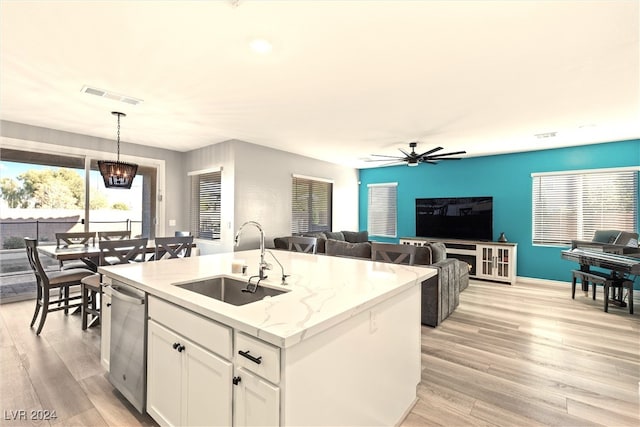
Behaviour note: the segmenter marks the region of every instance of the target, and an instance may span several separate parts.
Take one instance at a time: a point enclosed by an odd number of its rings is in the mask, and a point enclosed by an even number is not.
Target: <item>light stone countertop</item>
[[[273,250],[272,252],[284,267],[288,285],[280,287],[281,269],[268,252],[264,259],[273,265],[273,269],[267,272],[269,277],[260,283],[265,286],[288,290],[289,292],[241,306],[236,306],[175,286],[182,283],[201,280],[222,275],[245,280],[256,273],[260,254],[259,249],[230,253],[103,267],[99,267],[99,272],[144,291],[283,348],[290,347],[308,337],[315,335],[437,274],[434,268],[392,264],[365,260]],[[248,267],[247,276],[231,273],[232,260],[243,260]]]

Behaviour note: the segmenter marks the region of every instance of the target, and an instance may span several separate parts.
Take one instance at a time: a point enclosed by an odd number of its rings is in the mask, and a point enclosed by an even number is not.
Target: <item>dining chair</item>
[[[61,232],[59,233],[55,233],[56,242],[58,248],[62,247],[66,247],[74,245],[82,245],[87,246],[90,244],[95,245],[96,236],[96,232]]]
[[[416,250],[414,245],[400,245],[378,242],[371,242],[371,259],[374,261],[381,261],[390,263],[414,265],[415,255]]]
[[[81,280],[94,274],[91,270],[78,268],[69,270],[51,271],[46,271],[43,267],[40,261],[37,249],[37,240],[33,238],[24,237],[28,261],[36,277],[36,289],[37,289],[35,310],[29,327],[33,327],[40,311],[42,312],[38,326],[36,330],[36,335],[40,334],[43,328],[48,313],[53,311],[64,310],[65,314],[68,314],[70,308],[81,307],[81,295],[70,296],[70,287],[78,285],[81,285]],[[50,294],[53,289],[58,289],[61,291],[57,299],[52,300]]]
[[[122,264],[127,264],[133,262],[142,262],[146,260],[145,256],[148,242],[148,238],[141,238],[137,239],[115,240],[105,240],[99,241],[99,265],[102,266]],[[85,330],[100,319],[99,299],[102,293],[101,278],[101,273],[96,273],[81,279],[81,307],[82,329]],[[90,321],[89,316],[93,316]]]
[[[57,248],[82,245],[87,246],[91,245],[95,247],[96,236],[96,232],[62,232],[58,233],[55,233],[56,243]],[[76,268],[92,268],[88,264],[81,260],[65,261],[60,260],[60,269],[64,270]]]
[[[287,237],[288,249],[290,251],[298,252],[315,254],[317,247],[317,238],[313,237],[291,236]]]
[[[98,231],[98,240],[101,241],[124,240],[131,239],[131,230],[122,230],[120,231]]]
[[[155,237],[155,251],[153,259],[157,261],[161,259],[176,258],[190,257],[193,244],[193,236],[179,236],[175,237]]]

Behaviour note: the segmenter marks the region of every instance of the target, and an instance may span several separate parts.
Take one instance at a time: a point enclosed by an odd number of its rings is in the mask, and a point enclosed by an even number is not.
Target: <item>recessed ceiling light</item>
[[[270,42],[264,39],[255,39],[251,41],[249,45],[250,45],[251,49],[257,53],[265,55],[270,53],[272,50],[272,46]]]

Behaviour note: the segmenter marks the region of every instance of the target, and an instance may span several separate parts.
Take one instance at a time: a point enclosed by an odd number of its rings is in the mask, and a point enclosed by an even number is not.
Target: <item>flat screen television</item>
[[[492,197],[453,197],[449,198],[416,198],[416,237],[427,237],[489,241],[493,240],[493,202]]]

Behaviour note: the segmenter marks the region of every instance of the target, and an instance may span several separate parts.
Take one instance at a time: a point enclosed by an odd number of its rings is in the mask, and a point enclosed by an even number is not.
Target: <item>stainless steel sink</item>
[[[222,276],[205,280],[175,285],[178,287],[210,297],[233,305],[239,306],[261,300],[266,297],[274,297],[288,291],[271,288],[259,285],[255,293],[241,291],[247,288],[247,281]]]

